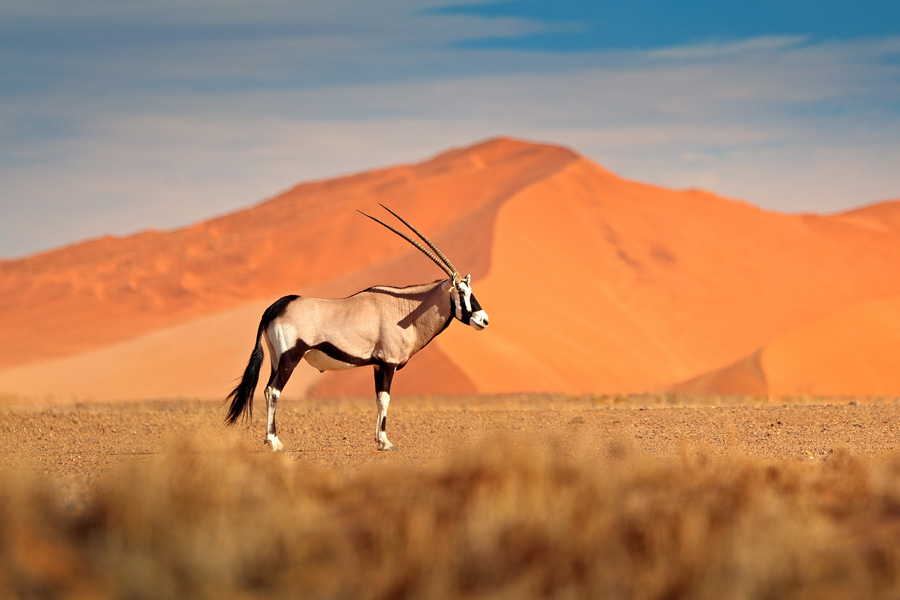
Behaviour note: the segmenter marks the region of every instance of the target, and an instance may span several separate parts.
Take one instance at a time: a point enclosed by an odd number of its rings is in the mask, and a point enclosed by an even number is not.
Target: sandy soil
[[[865,402],[846,399],[773,403],[760,399],[645,396],[528,396],[432,398],[395,398],[390,408],[388,434],[399,451],[377,452],[372,437],[375,418],[374,402],[367,399],[282,399],[278,414],[279,436],[290,460],[306,461],[337,470],[350,471],[385,462],[415,465],[446,457],[487,437],[509,436],[509,444],[552,443],[564,453],[591,446],[601,450],[624,444],[649,457],[701,450],[708,455],[744,455],[786,460],[820,460],[841,449],[870,456],[895,452],[899,445],[900,401]],[[234,447],[263,452],[264,406],[257,405],[253,423],[228,429],[221,424],[225,409],[211,402],[168,400],[47,406],[29,406],[8,402],[0,408],[0,469],[21,468],[54,479],[66,505],[78,505],[97,477],[118,466],[172,451],[182,439],[208,440],[213,447],[222,448],[220,440],[233,441]]]

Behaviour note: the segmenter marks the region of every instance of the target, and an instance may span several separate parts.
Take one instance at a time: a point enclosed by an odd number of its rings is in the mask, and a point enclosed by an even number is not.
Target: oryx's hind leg
[[[265,442],[272,451],[283,451],[283,445],[277,437],[275,419],[278,400],[282,391],[294,369],[299,363],[308,348],[303,342],[298,342],[294,347],[282,353],[276,359],[274,353],[269,353],[273,358],[272,372],[264,392],[267,406],[267,425]]]
[[[283,450],[283,445],[278,438],[276,434],[275,418],[277,403],[280,394],[279,390],[270,385],[265,388],[265,395],[267,406],[267,428],[265,442],[272,451],[279,451]]]
[[[387,414],[390,401],[390,389],[393,376],[396,369],[395,365],[382,364],[380,365],[376,364],[374,368],[376,392],[376,400],[378,412],[376,424],[375,439],[379,450],[394,450],[397,448],[387,439],[386,430]]]

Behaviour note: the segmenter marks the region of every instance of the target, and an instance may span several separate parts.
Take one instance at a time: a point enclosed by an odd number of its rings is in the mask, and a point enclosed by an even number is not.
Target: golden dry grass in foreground
[[[640,453],[629,440],[572,453],[569,440],[500,437],[468,447],[451,456],[421,464],[381,462],[344,470],[249,450],[245,442],[222,442],[217,449],[184,444],[146,460],[129,462],[101,475],[81,508],[63,508],[53,488],[53,479],[39,479],[25,472],[0,481],[0,597],[7,598],[538,598],[898,598],[900,588],[900,456],[867,457],[840,449],[817,461],[779,460],[687,450],[656,457]]]

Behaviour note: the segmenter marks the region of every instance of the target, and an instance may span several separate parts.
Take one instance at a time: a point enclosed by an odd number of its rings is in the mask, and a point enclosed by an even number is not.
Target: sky
[[[900,3],[895,0],[786,0],[753,2],[616,0],[612,1],[322,0],[188,0],[0,0],[0,257],[17,258],[91,237],[179,227],[254,204],[298,183],[426,159],[445,150],[501,135],[567,146],[624,177],[677,189],[702,188],[776,211],[829,213],[900,196]]]

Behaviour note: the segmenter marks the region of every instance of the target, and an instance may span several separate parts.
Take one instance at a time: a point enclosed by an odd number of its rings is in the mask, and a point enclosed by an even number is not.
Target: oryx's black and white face
[[[477,330],[481,330],[487,327],[489,323],[489,319],[487,314],[480,305],[472,292],[470,283],[471,275],[467,275],[464,279],[457,281],[450,291],[455,307],[455,317],[463,323],[471,326]]]

